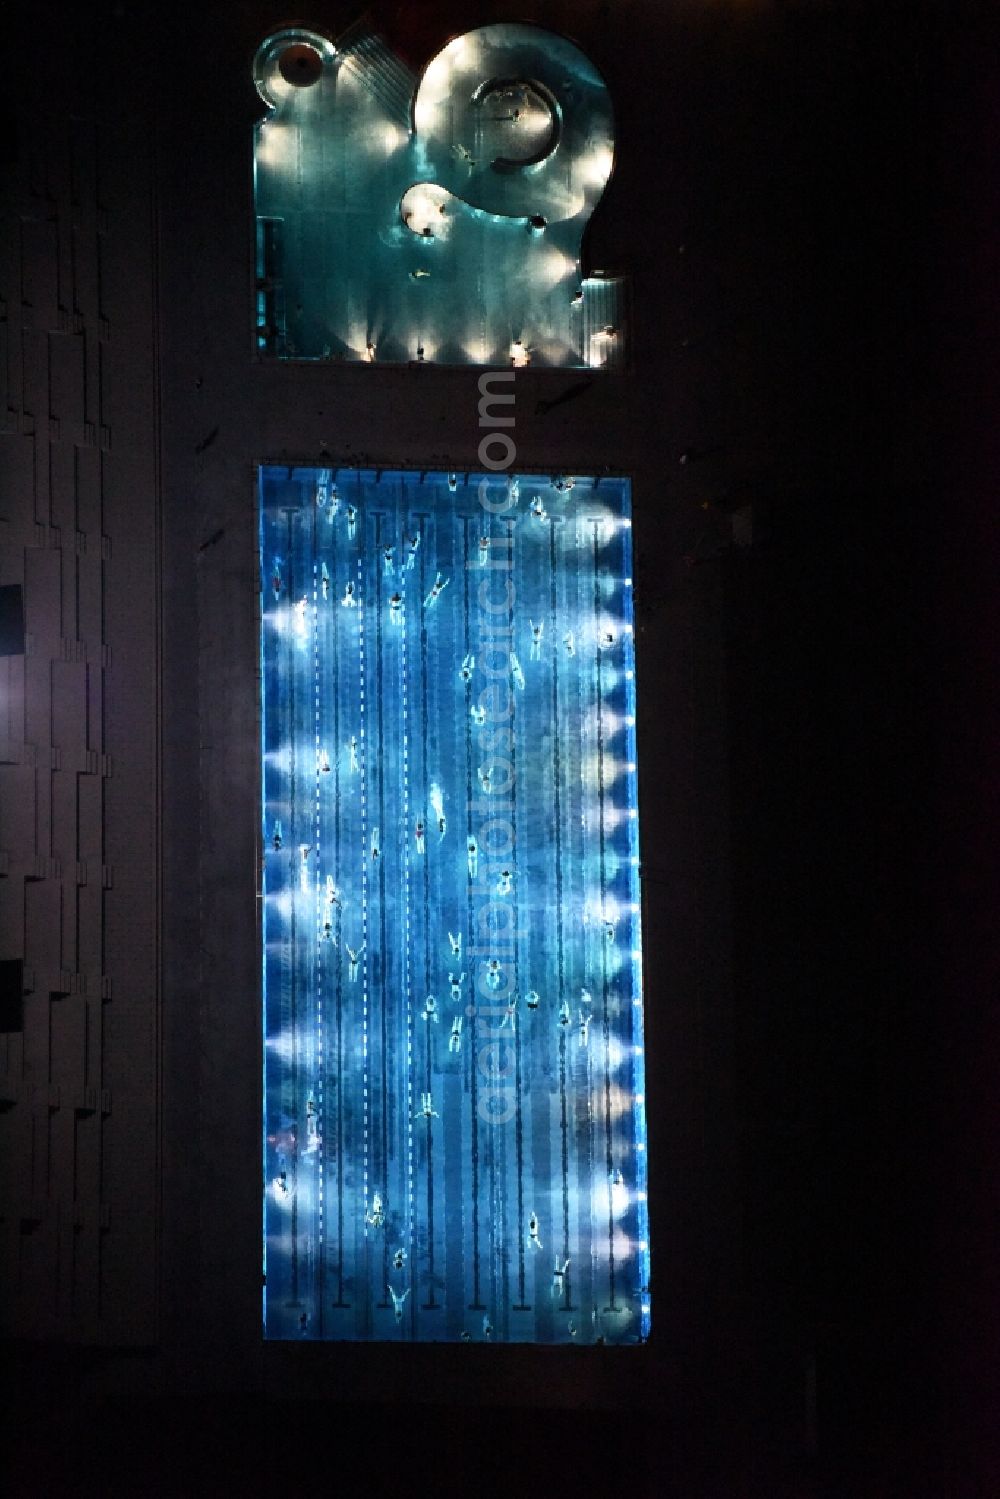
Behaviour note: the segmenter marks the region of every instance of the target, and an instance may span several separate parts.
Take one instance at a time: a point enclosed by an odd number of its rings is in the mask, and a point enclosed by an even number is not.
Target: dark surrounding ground
[[[701,1154],[659,1137],[665,1174],[676,1150],[682,1186],[664,1186],[660,1283],[676,1272],[691,1294],[673,1308],[671,1378],[635,1411],[545,1408],[545,1359],[519,1365],[520,1407],[351,1403],[355,1391],[320,1384],[314,1403],[161,1387],[154,1353],[134,1355],[136,1398],[111,1404],[77,1397],[99,1354],[12,1346],[4,1455],[9,1494],[244,1494],[362,1487],[369,1494],[554,1494],[973,1499],[998,1491],[995,1224],[996,930],[995,603],[1000,162],[1000,27],[987,6],[743,4],[672,7],[585,6],[571,27],[607,70],[622,116],[621,202],[648,215],[650,255],[637,270],[638,358],[655,349],[667,448],[692,454],[665,481],[664,569],[636,574],[647,629],[678,622],[721,643],[726,820],[720,831],[731,866],[732,1009],[719,1028],[672,1018],[657,1065],[661,1097],[692,1088],[704,1102],[687,1126]],[[398,7],[399,38],[417,56],[469,19],[468,6]],[[643,196],[641,138],[652,111],[679,165],[662,197]],[[730,508],[753,503],[753,549],[715,553]],[[594,224],[595,243],[632,254],[608,222]],[[666,682],[662,723],[645,742],[671,744]],[[711,1248],[721,1233],[729,1249],[715,1282]],[[647,44],[624,58],[615,28]]]

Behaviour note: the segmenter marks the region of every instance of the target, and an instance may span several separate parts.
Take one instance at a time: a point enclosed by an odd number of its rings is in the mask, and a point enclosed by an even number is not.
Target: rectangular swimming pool
[[[623,478],[267,467],[259,469],[261,569],[265,1337],[273,1339],[640,1343],[650,1323],[629,481]]]

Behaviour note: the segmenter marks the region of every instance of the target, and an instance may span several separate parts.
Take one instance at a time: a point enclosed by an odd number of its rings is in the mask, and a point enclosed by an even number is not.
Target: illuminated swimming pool
[[[295,26],[269,36],[257,51],[253,76],[268,113],[255,129],[254,172],[257,231],[256,343],[262,355],[296,359],[617,368],[624,364],[626,329],[624,282],[584,265],[583,246],[586,227],[610,177],[614,158],[613,116],[607,87],[594,66],[570,40],[531,25],[504,23],[485,26],[455,38],[417,75],[363,22],[334,41],[320,33]]]
[[[265,1336],[275,1338],[637,1343],[649,1335],[649,1287],[629,483],[623,479],[271,467],[261,468]]]

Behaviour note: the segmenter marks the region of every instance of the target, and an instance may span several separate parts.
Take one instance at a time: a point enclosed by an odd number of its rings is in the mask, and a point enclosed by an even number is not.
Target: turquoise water
[[[417,76],[374,34],[357,28],[334,43],[321,34],[295,27],[268,38],[257,52],[254,78],[269,111],[256,130],[254,154],[257,227],[257,341],[260,352],[286,358],[616,368],[624,361],[625,301],[621,280],[592,271],[583,263],[583,233],[611,173],[614,150],[612,109],[604,81],[574,43],[530,25],[501,24],[480,28],[454,40]]]

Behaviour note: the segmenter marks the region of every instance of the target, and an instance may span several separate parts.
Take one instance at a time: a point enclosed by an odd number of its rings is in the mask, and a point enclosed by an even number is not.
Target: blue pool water
[[[649,1334],[649,1291],[629,489],[627,480],[271,467],[261,468],[265,1331],[267,1338],[638,1343]]]

